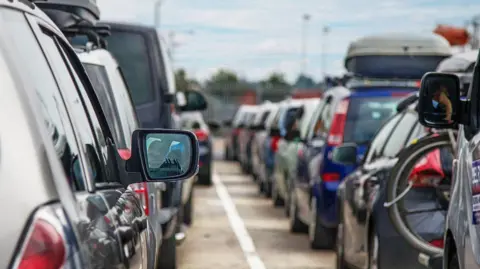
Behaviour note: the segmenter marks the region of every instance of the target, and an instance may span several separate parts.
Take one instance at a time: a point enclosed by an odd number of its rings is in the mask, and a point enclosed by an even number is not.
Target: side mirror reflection
[[[421,124],[428,127],[441,128],[453,128],[457,122],[458,124],[459,115],[458,111],[460,106],[460,82],[458,76],[451,74],[436,73],[432,72],[424,75],[422,79],[419,97],[420,98],[418,107],[419,111],[419,120]]]
[[[127,162],[127,172],[141,172],[146,181],[181,180],[192,177],[198,172],[198,142],[196,136],[192,133],[188,131],[155,129],[139,129],[134,131],[132,138],[132,156]]]

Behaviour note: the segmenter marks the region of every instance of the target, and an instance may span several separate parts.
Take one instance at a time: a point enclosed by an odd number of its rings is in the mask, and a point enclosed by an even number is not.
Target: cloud
[[[359,37],[375,33],[398,32],[427,33],[432,31],[437,23],[443,23],[463,26],[465,20],[472,17],[480,7],[476,0],[361,0],[302,0],[296,1],[284,0],[165,0],[160,12],[162,33],[168,38],[169,31],[176,31],[175,41],[180,44],[175,51],[175,67],[185,67],[189,73],[200,79],[204,79],[221,67],[235,70],[249,78],[260,78],[273,71],[285,72],[289,80],[294,80],[301,68],[302,15],[306,13],[312,15],[307,26],[306,44],[308,58],[307,71],[319,80],[323,75],[322,63],[325,58],[326,74],[336,74],[343,71],[343,58],[350,42]],[[154,0],[97,0],[104,19],[126,20],[152,25],[154,21]],[[322,35],[322,28],[327,25],[331,30],[327,36]],[[195,31],[194,35],[184,34],[191,30]]]

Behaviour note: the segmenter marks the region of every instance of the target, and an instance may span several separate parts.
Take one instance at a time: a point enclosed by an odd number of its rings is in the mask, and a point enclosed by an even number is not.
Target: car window
[[[322,109],[319,114],[318,114],[313,126],[312,135],[311,137],[320,137],[325,135],[328,133],[330,125],[331,125],[332,117],[332,103],[330,102],[324,104]]]
[[[89,117],[86,113],[84,103],[87,108],[92,105],[86,101],[85,96],[80,96],[79,92],[85,91],[81,82],[76,73],[70,65],[67,55],[57,42],[52,35],[45,31],[39,38],[46,51],[47,58],[51,64],[58,82],[62,89],[62,94],[71,116],[74,125],[80,137],[79,141],[83,146],[91,168],[91,173],[92,177],[96,183],[100,183],[107,182],[108,175],[106,174],[108,166],[105,161],[108,159],[105,139],[95,139],[101,136],[102,131],[99,127],[98,120]],[[104,156],[98,156],[97,152],[101,153]]]
[[[79,164],[79,150],[71,124],[62,98],[59,92],[57,84],[45,57],[34,35],[23,14],[19,12],[7,9],[0,9],[0,18],[8,21],[10,26],[3,29],[3,34],[7,35],[12,45],[12,51],[9,53],[15,53],[15,59],[20,60],[16,63],[23,68],[21,74],[34,86],[38,99],[41,104],[41,110],[40,112],[43,117],[51,138],[59,160],[63,168],[65,174],[72,188],[77,191],[82,191],[86,189],[86,185],[83,174],[74,172],[79,170],[74,169],[75,164]]]
[[[350,99],[345,126],[343,143],[352,142],[358,144],[367,144],[371,141],[378,130],[390,117],[396,113],[397,103],[404,97],[400,96],[389,96],[385,97],[355,97]]]
[[[409,136],[414,128],[416,123],[418,122],[418,118],[416,113],[406,112],[395,128],[392,134],[389,138],[385,146],[383,151],[383,155],[387,157],[395,157],[405,145]]]
[[[110,36],[106,38],[108,43],[108,49],[114,56],[118,62],[124,73],[133,101],[136,106],[150,102],[155,99],[154,89],[152,83],[150,65],[151,60],[148,54],[148,48],[146,39],[142,34],[129,32],[112,30]]]
[[[119,117],[120,114],[115,101],[113,98],[113,91],[104,66],[87,63],[82,63],[89,77],[102,108],[103,112],[107,119],[111,131],[112,130],[117,147],[122,149],[127,148],[126,139],[123,132],[122,128],[122,124]]]
[[[318,108],[319,102],[308,102],[304,107],[304,112],[300,121],[300,134],[301,138],[306,138],[307,136],[308,130],[311,120],[311,119],[315,113],[316,109]]]
[[[310,121],[308,124],[306,137],[307,139],[311,139],[314,135],[316,130],[315,130],[314,126],[315,127],[323,110],[325,103],[324,99],[323,101],[322,99],[319,104],[317,106],[311,118],[310,117]]]
[[[365,164],[370,162],[381,155],[386,142],[392,133],[392,132],[399,121],[403,114],[397,114],[384,124],[377,133],[374,137],[370,145],[365,158]]]

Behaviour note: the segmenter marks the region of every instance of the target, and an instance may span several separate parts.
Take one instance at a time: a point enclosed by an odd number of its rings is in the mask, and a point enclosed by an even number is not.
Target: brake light
[[[129,160],[131,156],[131,153],[130,149],[118,149],[118,152],[121,158],[126,161],[127,160]]]
[[[208,133],[206,131],[199,129],[197,130],[195,130],[194,133],[196,136],[199,142],[200,141],[204,141],[208,139]]]
[[[36,219],[33,225],[33,229],[26,242],[26,246],[21,258],[18,268],[21,269],[34,269],[38,268],[51,269],[55,269],[62,268],[65,260],[65,253],[66,253],[64,241],[62,237],[51,224],[46,221],[41,219]]]
[[[273,137],[272,136],[271,148],[273,152],[277,152],[278,148],[278,144],[280,140],[280,137],[275,137],[277,136]]]
[[[336,146],[341,145],[343,141],[344,131],[349,103],[349,99],[344,99],[338,104],[332,123],[328,136],[327,140],[327,144],[330,146]]]
[[[336,173],[323,173],[321,177],[322,181],[327,182],[334,182],[339,180],[340,178],[340,174]]]
[[[140,197],[143,207],[144,211],[147,216],[149,216],[149,207],[148,188],[148,184],[145,182],[141,183],[134,184],[135,188],[134,189],[135,193]]]
[[[444,240],[442,239],[436,239],[438,240],[433,240],[429,242],[432,245],[439,248],[444,248]]]

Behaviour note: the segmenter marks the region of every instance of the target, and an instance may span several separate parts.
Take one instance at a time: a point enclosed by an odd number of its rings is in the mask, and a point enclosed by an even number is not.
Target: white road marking
[[[256,251],[253,241],[246,228],[244,223],[239,214],[234,203],[225,186],[221,181],[217,173],[212,174],[212,179],[217,193],[223,205],[230,223],[230,225],[236,236],[242,250],[244,254],[249,265],[250,269],[266,269],[265,265]]]

